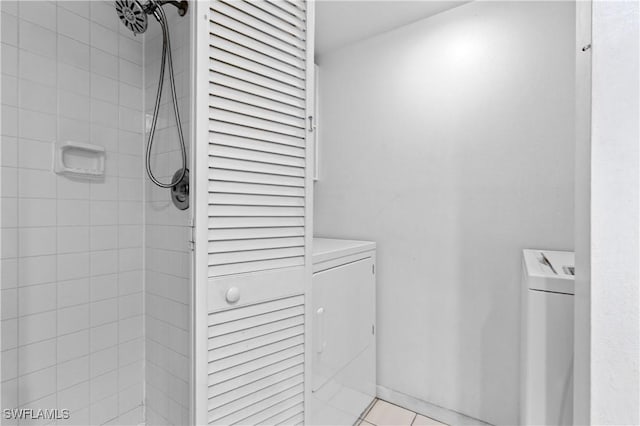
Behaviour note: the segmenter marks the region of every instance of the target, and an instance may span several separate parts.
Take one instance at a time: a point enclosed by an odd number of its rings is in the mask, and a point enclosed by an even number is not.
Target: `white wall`
[[[142,212],[143,185],[142,140],[142,38],[136,38],[120,24],[111,2],[89,1],[57,2],[31,1],[2,1],[2,77],[2,217],[2,408],[70,408],[71,420],[57,424],[138,424],[143,421],[143,387]],[[106,178],[98,180],[76,179],[52,173],[53,144],[57,139],[94,143],[106,149]]]
[[[638,261],[639,257],[639,204],[640,185],[639,148],[640,84],[638,78],[640,74],[640,9],[637,2],[593,2],[592,125],[591,158],[591,220],[590,265],[591,304],[590,415],[591,424],[605,425],[640,424],[640,324],[639,305],[640,301]]]
[[[316,235],[375,240],[378,244],[378,371],[380,385],[495,424],[516,424],[519,406],[519,322],[520,250],[524,248],[573,249],[574,56],[574,7],[573,3],[505,2],[475,2],[320,57],[320,180],[316,186]]]

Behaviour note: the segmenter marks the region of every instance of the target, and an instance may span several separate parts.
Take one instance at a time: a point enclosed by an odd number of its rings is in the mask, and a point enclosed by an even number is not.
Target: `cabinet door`
[[[195,216],[196,284],[194,304],[196,308],[194,330],[196,424],[255,424],[302,423],[304,417],[305,365],[305,295],[311,283],[312,181],[309,164],[313,164],[312,130],[307,125],[313,104],[313,6],[303,0],[212,0],[195,4],[196,40],[196,86]]]

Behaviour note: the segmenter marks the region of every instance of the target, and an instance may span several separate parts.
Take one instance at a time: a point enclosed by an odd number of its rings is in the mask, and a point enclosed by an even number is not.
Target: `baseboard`
[[[429,417],[451,426],[478,426],[476,425],[492,426],[491,424],[478,419],[473,418],[457,412],[419,399],[391,389],[378,385],[377,388],[377,396],[381,399],[408,409],[422,415]]]

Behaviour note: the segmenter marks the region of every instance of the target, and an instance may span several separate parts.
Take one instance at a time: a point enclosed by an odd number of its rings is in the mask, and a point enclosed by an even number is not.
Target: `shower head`
[[[148,26],[147,13],[145,9],[138,0],[115,0],[115,6],[116,12],[124,25],[129,29],[136,34],[141,34],[145,32]]]

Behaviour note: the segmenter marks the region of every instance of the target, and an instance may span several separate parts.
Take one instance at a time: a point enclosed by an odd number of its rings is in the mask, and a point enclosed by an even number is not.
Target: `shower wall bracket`
[[[106,155],[104,147],[87,143],[72,141],[65,141],[54,144],[53,167],[55,174],[68,175],[81,178],[102,178],[105,174]]]

